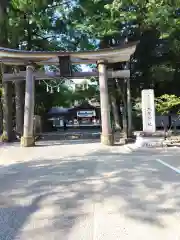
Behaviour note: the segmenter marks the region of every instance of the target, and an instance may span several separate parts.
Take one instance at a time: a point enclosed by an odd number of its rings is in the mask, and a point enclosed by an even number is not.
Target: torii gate
[[[33,135],[34,101],[34,80],[38,80],[57,77],[75,78],[91,76],[99,76],[100,97],[101,107],[101,115],[102,127],[101,142],[106,145],[113,145],[113,137],[110,119],[110,114],[108,90],[108,86],[107,82],[108,78],[129,78],[130,75],[129,70],[119,71],[108,71],[108,64],[126,62],[130,60],[130,56],[135,52],[137,42],[135,43],[129,43],[117,48],[111,48],[94,51],[72,52],[51,52],[25,51],[3,48],[0,47],[0,61],[5,65],[22,66],[26,66],[26,72],[21,72],[14,74],[4,74],[3,79],[4,88],[8,89],[8,82],[11,81],[26,80],[25,95],[24,126],[23,133],[21,140],[21,145],[25,147],[32,146],[35,144],[35,139]],[[91,64],[93,63],[98,65],[98,72],[92,72],[84,73],[86,72],[73,73],[71,70],[71,64]],[[35,65],[54,65],[59,66],[60,72],[57,74],[48,76],[44,73],[35,71]],[[4,97],[8,99],[8,91]],[[6,117],[13,117],[6,114]],[[128,94],[129,98],[130,100],[130,94]]]

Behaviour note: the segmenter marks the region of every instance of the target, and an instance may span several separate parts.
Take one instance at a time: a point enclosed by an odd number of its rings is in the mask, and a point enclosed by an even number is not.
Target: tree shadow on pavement
[[[88,154],[77,156],[60,157],[57,159],[34,159],[30,161],[17,163],[0,167],[0,190],[4,203],[0,205],[0,223],[2,230],[0,230],[0,239],[29,239],[41,237],[41,239],[69,239],[69,237],[81,221],[87,221],[88,226],[93,219],[94,204],[104,211],[110,214],[119,213],[129,219],[162,228],[166,227],[163,217],[167,217],[175,215],[180,211],[180,192],[179,175],[165,167],[159,165],[154,159],[163,156],[169,158],[178,158],[178,154],[176,155],[153,150],[139,151],[124,153],[107,149],[95,151]],[[88,231],[84,226],[84,235]],[[108,207],[109,205],[113,206],[109,211]]]
[[[25,206],[18,204],[14,203],[13,201],[8,198],[7,199],[3,196],[0,196],[0,239],[14,239],[18,235],[17,234],[24,224],[29,216],[37,211],[39,207],[38,205],[41,200],[44,196],[39,196],[34,199],[33,200],[29,205]]]
[[[174,153],[173,151],[169,152],[169,153],[163,149],[159,150],[151,149],[145,149],[143,150],[137,150],[127,154],[116,153],[108,155],[106,151],[104,152],[98,153],[103,159],[98,175],[104,174],[107,176],[104,181],[100,190],[100,199],[104,199],[113,203],[113,199],[116,199],[116,205],[119,206],[119,212],[132,219],[152,225],[156,225],[158,227],[165,228],[166,224],[163,218],[167,218],[170,216],[176,216],[180,211],[180,175],[168,168],[158,163],[156,159],[163,159],[167,162],[171,159],[176,166],[180,167],[179,160],[179,152]]]

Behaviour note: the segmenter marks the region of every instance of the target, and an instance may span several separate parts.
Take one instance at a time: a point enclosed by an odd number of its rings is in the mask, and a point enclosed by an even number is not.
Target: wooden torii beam
[[[50,72],[36,71],[38,72],[34,72],[35,81],[36,80],[45,80],[60,79],[61,77],[58,73]],[[26,72],[24,71],[22,71],[18,73],[7,73],[3,75],[3,81],[14,81],[25,80],[26,76]],[[108,78],[112,79],[113,78],[129,78],[130,76],[130,71],[128,70],[119,70],[117,71],[108,71]],[[94,72],[74,72],[70,78],[81,78],[92,77],[96,77],[100,75],[98,74],[100,73],[92,71]]]
[[[0,47],[0,60],[6,65],[28,65],[29,63],[33,63],[41,66],[44,65],[54,65],[59,66],[61,61],[58,61],[62,58],[68,58],[72,64],[92,64],[90,63],[96,64],[100,60],[104,60],[109,63],[113,63],[124,62],[129,61],[130,57],[134,52],[138,43],[139,42],[131,42],[133,43],[122,44],[121,46],[117,47],[104,49],[100,49],[88,51],[68,52],[64,51],[29,51],[13,49],[4,48]]]

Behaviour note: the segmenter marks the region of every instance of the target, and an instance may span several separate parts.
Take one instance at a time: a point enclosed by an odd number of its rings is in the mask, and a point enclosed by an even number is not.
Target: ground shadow
[[[39,196],[33,199],[33,200],[30,204],[26,206],[20,205],[15,203],[11,200],[8,198],[7,200],[4,196],[0,196],[0,223],[0,229],[1,227],[0,234],[0,239],[15,239],[17,235],[18,231],[19,232],[29,216],[36,212],[38,210],[40,201],[43,199],[43,196]]]
[[[180,211],[180,191],[179,176],[165,167],[160,168],[155,158],[161,156],[178,160],[178,154],[170,153],[153,149],[143,150],[138,150],[128,153],[114,152],[107,148],[104,150],[94,151],[85,155],[62,157],[55,159],[34,159],[31,161],[18,163],[0,167],[0,190],[1,194],[5,200],[5,206],[0,205],[0,218],[1,226],[6,230],[0,231],[0,239],[9,239],[13,240],[20,236],[20,234],[26,234],[30,237],[45,236],[49,236],[53,239],[67,239],[73,228],[81,219],[85,219],[93,213],[93,204],[117,200],[116,205],[116,211],[135,221],[136,221],[162,228],[166,227],[166,223],[163,220],[163,216],[167,217],[175,214]],[[30,220],[32,215],[36,216],[34,222],[38,228],[38,232],[34,235],[35,229],[30,225],[32,224]],[[48,219],[47,226],[44,226],[44,219]],[[26,224],[26,231],[22,233],[22,230]],[[48,209],[53,212],[53,214],[48,213]],[[11,200],[9,205],[7,199]],[[38,211],[38,216],[35,215]]]
[[[60,140],[41,140],[36,142],[36,147],[41,146],[39,147],[45,146],[66,145],[75,145],[84,144],[97,143],[101,142],[99,138],[95,139],[88,138],[90,139],[75,139],[71,140],[73,139],[66,140],[68,139]]]

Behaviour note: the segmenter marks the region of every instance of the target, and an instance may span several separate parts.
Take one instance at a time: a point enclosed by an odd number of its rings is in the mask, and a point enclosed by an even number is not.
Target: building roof
[[[48,115],[65,115],[69,113],[75,112],[79,110],[90,110],[99,109],[99,108],[92,105],[85,101],[86,102],[84,102],[81,104],[80,104],[77,106],[70,108],[56,107],[52,107],[48,113]]]
[[[99,60],[106,60],[110,63],[120,62],[124,62],[129,60],[131,55],[134,53],[136,48],[137,42],[131,42],[133,43],[122,44],[124,45],[114,48],[110,48],[91,51],[68,52],[56,51],[58,52],[40,51],[28,51],[5,48],[0,47],[0,62],[1,60],[4,64],[15,65],[27,65],[28,62],[32,62],[39,65],[59,65],[59,57],[62,56],[69,56],[72,63],[75,64],[84,64],[95,63]]]
[[[67,111],[71,108],[54,107],[53,107],[49,110],[48,114],[52,115],[51,114],[53,115],[54,114],[64,114],[69,112]]]
[[[87,110],[98,109],[98,107],[96,107],[90,104],[86,101],[81,104],[79,104],[79,105],[69,109],[68,112],[76,111],[83,110]]]

